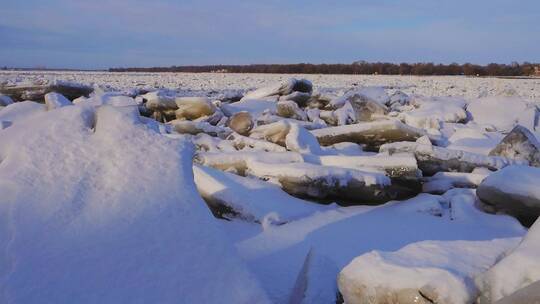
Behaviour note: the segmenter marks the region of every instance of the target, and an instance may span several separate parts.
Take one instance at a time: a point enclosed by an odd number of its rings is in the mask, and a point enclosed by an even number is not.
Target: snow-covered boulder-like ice
[[[283,146],[285,146],[286,137],[289,132],[292,124],[285,120],[281,120],[273,123],[258,126],[253,129],[250,133],[250,137],[257,139],[262,139]]]
[[[72,102],[59,93],[51,92],[47,93],[44,97],[46,106],[47,106],[47,110],[51,110],[65,106],[70,105],[72,105]]]
[[[477,194],[480,199],[497,211],[506,213],[515,216],[525,225],[530,226],[540,215],[540,168],[525,166],[509,166],[488,176],[479,186],[477,190]]]
[[[519,242],[519,238],[511,238],[485,241],[425,241],[408,245],[397,251],[391,252],[372,251],[356,258],[341,271],[338,280],[339,288],[347,304],[361,304],[366,303],[379,304],[392,303],[407,304],[420,303],[427,304],[431,303],[452,304],[472,303],[477,296],[478,292],[473,282],[473,278],[490,268],[506,251],[511,249]]]
[[[404,124],[396,120],[384,120],[382,121],[369,122],[343,126],[332,127],[321,129],[311,131],[322,145],[326,146],[342,142],[351,142],[365,144],[371,147],[378,147],[383,144],[392,142],[407,141],[414,141],[424,135],[424,131]]]
[[[511,252],[493,267],[476,279],[477,285],[481,292],[478,302],[480,304],[488,304],[493,303],[521,289],[531,285],[535,282],[540,280],[540,262],[539,258],[540,246],[540,221],[537,221],[530,229],[519,245]],[[537,288],[535,291],[537,296],[540,294]],[[535,302],[523,302],[526,303],[537,303]]]
[[[322,210],[322,206],[293,197],[287,194],[277,186],[273,184],[255,179],[247,178],[200,165],[194,165],[194,176],[198,191],[211,208],[215,215],[229,219],[235,218],[260,223],[282,224],[311,214],[319,210]]]
[[[240,112],[235,113],[228,119],[227,124],[227,126],[237,133],[241,135],[245,136],[249,135],[249,133],[254,126],[254,122],[252,117],[250,113],[248,112],[242,111]]]
[[[494,126],[498,131],[510,131],[516,124],[520,124],[531,130],[535,128],[535,122],[537,109],[533,106],[528,105],[526,101],[518,97],[505,97],[499,96],[497,97],[491,97],[481,98],[472,102],[467,106],[467,110],[471,115],[473,120],[478,124]]]
[[[210,212],[198,194],[193,180],[192,165],[193,146],[187,139],[171,139],[159,134],[141,122],[136,108],[101,107],[96,111],[92,106],[70,106],[34,115],[31,123],[16,124],[0,132],[0,242],[1,288],[0,303],[179,303],[268,303],[265,294],[218,228]]]
[[[216,111],[216,107],[212,103],[209,98],[205,97],[176,97],[175,102],[178,108],[175,113],[177,119],[186,120],[193,120],[204,116],[208,116],[212,115]]]
[[[502,156],[507,158],[527,161],[531,166],[540,167],[540,143],[532,132],[522,126],[518,125],[512,129],[492,151],[490,151],[489,155]]]

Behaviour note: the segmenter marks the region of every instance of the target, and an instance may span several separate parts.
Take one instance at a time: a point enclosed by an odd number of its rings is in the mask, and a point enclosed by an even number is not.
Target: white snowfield
[[[462,304],[512,303],[513,299],[535,299],[539,298],[540,265],[539,228],[540,202],[539,133],[540,80],[451,77],[324,75],[225,74],[0,71],[0,303],[292,303],[402,304],[417,303]],[[46,84],[70,84],[68,93],[47,90],[15,95],[12,89],[50,88]],[[93,93],[75,95],[77,87],[93,88]],[[20,96],[38,96],[34,102]]]

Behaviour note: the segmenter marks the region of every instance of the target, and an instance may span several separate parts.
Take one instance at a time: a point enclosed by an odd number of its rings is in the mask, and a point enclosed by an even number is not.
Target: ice
[[[1,303],[176,303],[180,300],[192,303],[267,303],[266,296],[218,228],[213,217],[197,193],[193,180],[191,160],[193,148],[187,139],[169,139],[148,128],[138,120],[138,113],[129,108],[102,107],[95,111],[93,107],[71,106],[33,115],[32,123],[16,124],[0,132],[0,192],[2,196],[0,207],[0,238],[2,246],[0,262],[2,270]]]
[[[504,156],[513,159],[522,160],[528,162],[531,166],[540,167],[540,143],[532,132],[523,126],[517,125],[513,130],[504,137],[501,141],[489,154],[490,155]]]
[[[51,92],[52,93],[48,93],[44,96],[45,100],[45,103],[47,107],[47,110],[51,110],[65,106],[70,105],[72,105],[72,102],[59,93]]]
[[[243,112],[238,112],[233,114],[229,119],[227,123],[228,127],[235,131],[236,132],[241,135],[247,136],[251,130],[254,126],[254,122],[252,116],[247,112],[241,111]]]

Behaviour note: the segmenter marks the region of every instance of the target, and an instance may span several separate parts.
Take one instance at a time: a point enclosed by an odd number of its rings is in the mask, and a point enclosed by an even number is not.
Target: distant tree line
[[[534,64],[526,62],[520,64],[516,62],[509,64],[503,64],[491,63],[487,65],[478,65],[469,63],[461,64],[454,63],[450,64],[418,63],[400,63],[400,64],[381,62],[371,63],[363,61],[358,61],[351,64],[310,64],[306,63],[292,64],[261,64],[239,65],[214,65],[192,66],[153,67],[145,68],[110,68],[109,71],[114,72],[185,72],[200,73],[205,72],[228,73],[268,73],[291,74],[366,74],[395,75],[457,75],[480,76],[531,76],[538,72],[540,68],[540,64]]]

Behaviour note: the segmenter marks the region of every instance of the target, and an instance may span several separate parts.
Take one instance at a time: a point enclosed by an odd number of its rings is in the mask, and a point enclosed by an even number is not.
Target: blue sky
[[[439,1],[431,0],[389,1],[337,1],[250,0],[212,1],[207,0],[187,1],[159,0],[2,0],[0,7],[0,66],[33,67],[102,68],[126,66],[157,66],[215,64],[281,63],[349,63],[356,60],[400,62],[440,62],[509,63],[513,61],[540,62],[540,0],[467,0]]]

